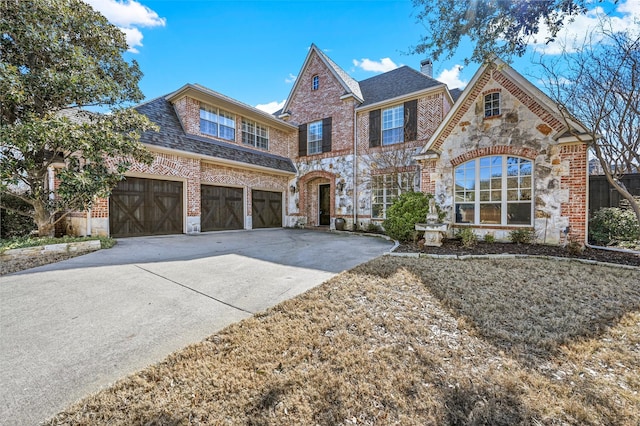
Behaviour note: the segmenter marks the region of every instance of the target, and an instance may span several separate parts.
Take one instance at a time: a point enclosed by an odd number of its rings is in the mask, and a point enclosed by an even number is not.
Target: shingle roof
[[[454,102],[456,102],[463,92],[463,89],[457,88],[450,90],[450,93]]]
[[[348,88],[347,93],[352,94],[359,98],[359,99],[363,99],[363,95],[359,83],[354,79],[340,67],[323,52],[318,48],[316,47],[317,53],[324,58],[327,63],[332,67],[334,71],[343,82]]]
[[[359,85],[362,91],[364,101],[361,106],[362,107],[398,97],[436,86],[444,84],[419,72],[407,66],[403,66],[393,70],[370,78],[359,82]]]
[[[136,110],[146,116],[161,128],[158,132],[149,131],[142,134],[140,141],[145,144],[198,154],[272,169],[294,173],[296,170],[291,160],[287,158],[265,153],[207,138],[185,133],[172,104],[163,96],[137,106]]]

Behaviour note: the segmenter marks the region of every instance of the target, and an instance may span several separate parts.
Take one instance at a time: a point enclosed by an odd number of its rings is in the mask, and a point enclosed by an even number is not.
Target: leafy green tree
[[[469,40],[474,46],[472,57],[466,59],[481,63],[495,54],[506,61],[514,55],[523,56],[532,37],[539,32],[541,23],[547,27],[551,38],[545,42],[552,42],[566,22],[578,15],[586,13],[586,5],[593,2],[589,0],[412,0],[417,11],[417,19],[424,24],[427,32],[414,49],[416,53],[429,53],[435,61],[443,54],[450,58],[461,42]]]
[[[27,213],[34,219],[40,235],[51,235],[57,222],[72,210],[88,209],[97,196],[106,196],[134,161],[151,162],[151,155],[139,141],[141,132],[154,128],[147,118],[126,106],[144,99],[137,85],[142,75],[137,62],[126,62],[122,56],[127,47],[124,34],[82,0],[0,0],[0,207],[12,209],[10,200],[17,198],[29,204],[32,209]],[[90,113],[80,108],[97,106],[110,109],[108,114]],[[55,192],[51,182],[51,169],[60,167],[55,176],[59,184]]]

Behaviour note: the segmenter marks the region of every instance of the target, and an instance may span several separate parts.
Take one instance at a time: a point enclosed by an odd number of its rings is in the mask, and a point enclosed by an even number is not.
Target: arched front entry
[[[300,202],[301,214],[306,216],[306,222],[308,226],[330,226],[331,222],[331,218],[335,218],[335,175],[331,173],[322,171],[316,171],[308,174],[299,179],[300,195]]]

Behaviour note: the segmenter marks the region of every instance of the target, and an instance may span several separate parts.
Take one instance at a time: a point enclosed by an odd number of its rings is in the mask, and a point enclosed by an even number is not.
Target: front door
[[[326,226],[330,225],[330,184],[325,184],[323,185],[319,185],[319,222],[318,222],[320,226]]]

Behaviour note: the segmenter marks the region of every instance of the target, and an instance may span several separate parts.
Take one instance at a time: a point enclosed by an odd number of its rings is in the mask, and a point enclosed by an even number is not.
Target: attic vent
[[[422,73],[429,77],[433,77],[433,65],[431,59],[425,59],[420,62],[421,67],[420,69],[421,73]]]

